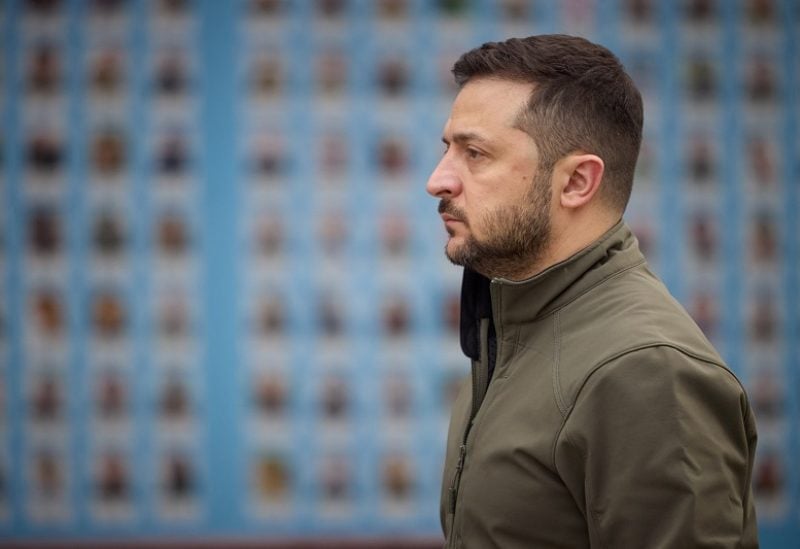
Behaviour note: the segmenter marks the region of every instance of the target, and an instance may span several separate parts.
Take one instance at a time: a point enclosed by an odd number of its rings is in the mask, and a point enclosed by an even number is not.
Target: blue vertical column
[[[7,164],[8,160],[9,111],[7,107],[8,81],[7,77],[0,77],[0,205],[6,211],[0,211],[0,426],[0,473],[3,485],[0,489],[0,537],[5,537],[10,529],[10,462],[8,452],[11,415],[9,411],[10,392],[9,387],[9,377],[8,342],[10,330],[9,325],[10,316],[8,309],[10,277],[8,242],[10,212],[7,206],[9,198],[9,186]],[[0,67],[7,68],[7,40],[9,23],[7,17],[0,19],[0,62]],[[7,15],[8,7],[6,2],[0,2],[0,10]]]
[[[723,184],[720,215],[725,216],[720,225],[729,228],[721,232],[722,243],[723,303],[722,328],[725,344],[724,355],[729,366],[739,375],[743,375],[743,358],[745,351],[741,303],[745,294],[741,275],[744,265],[742,260],[746,219],[742,214],[741,189],[738,164],[732,161],[720,162],[720,179]],[[740,150],[739,136],[740,84],[740,69],[738,29],[738,19],[739,6],[733,2],[720,4],[722,35],[722,51],[721,90],[722,112],[720,133],[722,141],[723,158],[737,158],[736,151]]]
[[[680,296],[681,274],[682,267],[680,255],[682,232],[667,233],[666,227],[682,227],[681,199],[679,181],[681,171],[680,166],[676,159],[681,158],[678,146],[680,127],[680,96],[679,67],[681,52],[678,47],[679,39],[677,25],[678,11],[679,7],[677,3],[664,2],[658,4],[658,20],[662,22],[663,30],[659,63],[662,72],[660,81],[661,109],[661,127],[659,142],[661,151],[658,164],[658,180],[661,187],[660,206],[660,228],[658,238],[660,275],[673,293]]]
[[[784,266],[783,281],[787,305],[783,337],[785,341],[786,417],[790,424],[787,443],[788,459],[787,479],[791,501],[788,512],[787,539],[800,539],[800,472],[797,458],[800,454],[800,398],[796,390],[800,385],[800,344],[797,339],[800,332],[800,267],[800,227],[797,216],[800,206],[798,187],[800,180],[800,153],[798,127],[800,112],[798,105],[800,101],[800,78],[797,61],[799,55],[797,37],[798,24],[796,14],[798,7],[795,0],[784,0],[779,11],[783,38],[783,62],[781,67],[784,77],[783,87],[781,91],[782,104],[784,108],[782,150],[780,156],[783,160],[781,175],[784,200]]]
[[[236,35],[235,31],[236,3],[201,0],[200,5],[200,39],[204,92],[202,99],[203,157],[202,217],[205,246],[202,265],[206,326],[213,326],[213,333],[207,330],[205,340],[205,370],[208,392],[206,401],[208,477],[208,527],[217,533],[234,530],[240,522],[242,500],[236,490],[236,466],[241,445],[237,439],[236,370],[239,366],[236,327],[238,295],[236,291],[237,272],[236,207],[239,203],[236,166],[235,77]]]
[[[148,79],[146,17],[144,0],[137,0],[129,5],[131,26],[129,75],[130,81],[130,172],[132,188],[133,211],[139,212],[131,220],[131,252],[133,271],[131,295],[143,296],[132,303],[131,339],[135,350],[131,366],[139,375],[131,376],[131,397],[134,445],[132,451],[132,494],[137,523],[151,528],[153,516],[146,510],[153,499],[151,494],[153,449],[152,436],[153,426],[148,423],[150,417],[148,413],[149,403],[148,381],[152,373],[152,361],[148,359],[146,328],[147,320],[147,300],[142,297],[149,295],[150,269],[148,258],[148,242],[151,214],[147,197],[151,186],[145,166],[147,161],[148,125],[146,88]]]
[[[302,395],[292,417],[293,427],[299,435],[295,434],[286,453],[294,460],[290,467],[292,495],[294,499],[291,516],[292,530],[308,533],[314,526],[313,514],[314,492],[313,480],[310,475],[312,459],[307,450],[314,447],[317,417],[312,403],[311,384],[305,381],[313,378],[315,365],[314,356],[317,342],[316,309],[319,297],[315,270],[319,268],[314,252],[313,233],[302,220],[310,219],[312,214],[314,185],[316,181],[314,161],[301,161],[309,158],[308,143],[313,143],[312,136],[314,126],[317,122],[313,97],[315,86],[315,42],[311,37],[314,31],[314,7],[311,2],[296,2],[291,12],[294,23],[304,30],[290,37],[290,63],[295,64],[289,85],[281,100],[288,101],[292,122],[288,129],[291,166],[288,176],[290,217],[287,226],[292,236],[293,249],[289,250],[289,271],[291,275],[289,308],[292,325],[288,331],[293,382]]]
[[[87,211],[84,198],[87,190],[85,153],[87,140],[85,119],[82,107],[83,83],[82,57],[83,39],[82,25],[83,6],[75,1],[65,5],[66,27],[65,75],[67,136],[66,191],[64,199],[67,214],[64,220],[67,263],[65,295],[69,354],[64,385],[67,394],[65,411],[67,438],[68,501],[71,507],[71,513],[68,531],[85,531],[88,524],[87,504],[90,498],[90,480],[86,478],[86,465],[91,457],[88,450],[88,392],[83,384],[87,350],[89,295],[86,280],[88,258],[86,242]]]
[[[5,100],[2,113],[5,179],[0,203],[4,209],[5,235],[6,244],[4,274],[7,292],[6,315],[7,362],[5,366],[5,379],[7,423],[6,431],[7,471],[7,496],[9,516],[8,527],[0,525],[0,533],[18,536],[22,528],[23,503],[22,498],[24,485],[22,448],[24,435],[22,426],[21,413],[24,408],[22,373],[22,327],[19,319],[23,318],[23,302],[20,277],[22,246],[20,200],[20,143],[18,127],[20,115],[19,109],[9,107],[15,105],[19,84],[17,79],[18,25],[14,24],[19,7],[14,1],[6,0],[4,6],[5,17],[0,38],[2,49],[5,85]]]
[[[595,4],[594,11],[595,22],[594,25],[594,38],[601,44],[608,48],[620,58],[622,51],[620,47],[620,34],[619,22],[622,16],[620,8],[616,0],[600,0]]]

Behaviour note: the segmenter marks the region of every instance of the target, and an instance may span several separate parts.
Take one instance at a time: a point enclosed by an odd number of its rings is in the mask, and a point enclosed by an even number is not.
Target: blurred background
[[[754,485],[764,548],[800,547],[800,275],[799,2],[795,0],[373,0],[1,0],[0,5],[0,273],[0,542],[76,540],[182,543],[258,547],[379,547],[437,547],[440,470],[448,412],[455,385],[469,370],[457,344],[460,272],[443,258],[445,232],[423,185],[441,153],[440,133],[455,92],[449,69],[460,53],[489,40],[551,32],[577,33],[606,45],[619,55],[642,90],[646,109],[645,141],[628,218],[654,268],[694,317],[749,390],[761,431]]]

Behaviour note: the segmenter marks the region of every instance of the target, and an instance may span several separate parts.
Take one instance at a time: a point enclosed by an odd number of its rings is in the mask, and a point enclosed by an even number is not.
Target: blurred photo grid
[[[800,313],[800,242],[798,63],[800,8],[792,0],[556,2],[513,0],[236,0],[225,7],[195,0],[17,0],[0,3],[0,28],[9,47],[0,58],[0,204],[0,536],[74,535],[246,532],[261,535],[438,536],[440,471],[450,405],[469,368],[459,346],[459,271],[442,256],[445,236],[423,184],[441,152],[440,133],[456,90],[449,69],[459,54],[487,40],[549,32],[568,32],[599,40],[618,54],[645,97],[645,135],[627,218],[647,258],[746,386],[761,433],[753,484],[760,526],[800,535]],[[233,258],[234,285],[226,289],[235,315],[223,319],[207,314],[214,283],[206,266]],[[221,99],[208,91],[230,76],[235,143],[224,145],[205,113]],[[217,16],[233,28],[231,70],[203,57]],[[212,515],[212,498],[233,486],[235,501],[224,517]],[[234,202],[219,207],[206,198],[210,186],[230,187]],[[234,350],[224,363],[211,362],[207,351],[221,343]],[[232,181],[209,179],[214,162],[231,166]],[[236,470],[213,471],[216,453],[231,455]],[[233,250],[210,244],[219,231],[232,231]],[[219,342],[222,321],[234,322],[235,341]],[[233,380],[224,393],[208,381],[221,374]],[[235,423],[208,421],[223,407]],[[232,219],[231,226],[213,225],[213,219]]]

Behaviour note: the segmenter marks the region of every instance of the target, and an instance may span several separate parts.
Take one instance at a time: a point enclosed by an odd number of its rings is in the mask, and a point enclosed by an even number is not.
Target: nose
[[[446,153],[430,176],[426,186],[426,191],[431,195],[438,198],[451,198],[459,194],[462,189],[462,182],[452,161]]]

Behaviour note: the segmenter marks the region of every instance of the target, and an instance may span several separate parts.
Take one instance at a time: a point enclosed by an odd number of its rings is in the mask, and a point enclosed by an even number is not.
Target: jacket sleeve
[[[721,366],[693,358],[674,348],[657,347],[632,352],[596,369],[583,384],[568,414],[554,448],[555,466],[587,520],[592,547],[613,548],[758,547],[757,533],[750,484],[756,440],[755,422],[746,396],[735,376]]]

